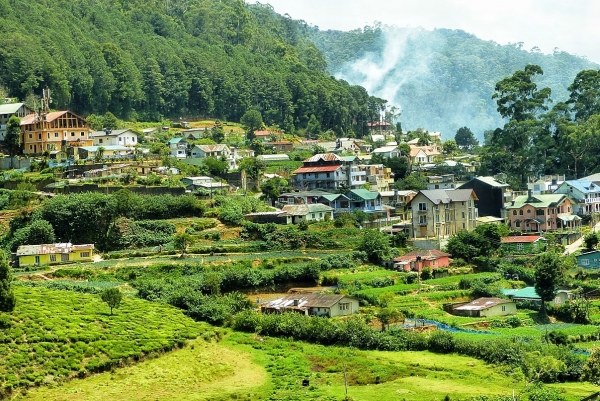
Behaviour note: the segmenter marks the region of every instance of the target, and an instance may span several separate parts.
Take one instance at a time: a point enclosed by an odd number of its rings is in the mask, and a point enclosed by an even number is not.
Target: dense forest
[[[482,40],[461,30],[438,29],[431,31],[418,28],[403,28],[375,25],[347,32],[335,31],[321,31],[315,27],[311,27],[310,34],[318,48],[323,52],[331,72],[353,84],[363,85],[372,95],[382,97],[401,109],[400,121],[405,129],[423,128],[432,131],[441,131],[445,139],[451,139],[459,127],[468,126],[481,141],[484,137],[484,131],[501,127],[505,122],[498,112],[496,103],[492,98],[497,82],[530,64],[539,65],[545,74],[535,77],[539,87],[550,87],[555,102],[568,100],[569,88],[580,71],[588,69],[599,69],[598,65],[581,58],[556,49],[553,55],[542,54],[537,48],[525,50],[522,43],[500,45],[494,42]]]
[[[30,100],[47,86],[52,90],[53,109],[68,109],[85,116],[91,113],[102,114],[109,111],[123,119],[156,121],[163,117],[209,116],[237,122],[247,110],[254,108],[260,111],[266,124],[277,125],[288,132],[306,127],[311,115],[315,115],[323,131],[330,129],[339,135],[364,132],[365,124],[376,116],[381,100],[369,96],[364,89],[333,78],[326,73],[325,59],[309,38],[307,24],[276,14],[270,6],[258,4],[249,5],[239,0],[0,0],[0,86],[4,96]]]

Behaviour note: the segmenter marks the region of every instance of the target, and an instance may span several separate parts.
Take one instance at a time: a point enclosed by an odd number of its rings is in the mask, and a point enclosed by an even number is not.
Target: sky
[[[544,53],[551,53],[556,49],[580,56],[600,64],[600,24],[597,19],[600,14],[600,0],[507,0],[501,1],[479,0],[264,0],[259,3],[270,4],[278,14],[288,14],[294,19],[300,19],[323,30],[332,29],[346,31],[370,25],[377,21],[387,25],[407,26],[411,27],[461,29],[482,39],[495,41],[500,44],[523,42],[523,50],[529,50],[536,46]]]

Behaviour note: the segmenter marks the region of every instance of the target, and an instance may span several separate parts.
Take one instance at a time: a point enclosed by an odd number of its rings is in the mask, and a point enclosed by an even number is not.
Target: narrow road
[[[565,248],[564,255],[568,255],[573,253],[583,246],[584,236],[583,236],[571,244],[570,245],[566,245]],[[600,231],[600,222],[595,225],[595,226],[593,230],[595,232]]]

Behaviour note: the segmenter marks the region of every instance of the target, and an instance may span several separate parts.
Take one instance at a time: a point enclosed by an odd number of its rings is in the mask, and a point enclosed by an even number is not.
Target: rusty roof
[[[435,260],[444,257],[450,257],[451,255],[447,253],[437,250],[415,250],[417,251],[412,251],[402,256],[398,257],[393,260],[396,262],[407,262],[416,261],[417,256],[419,256],[424,260]]]
[[[58,111],[50,112],[44,115],[45,117],[45,121],[52,121],[61,116],[67,113],[69,113],[78,118],[85,120],[81,117],[69,111],[66,110],[62,111]],[[35,123],[37,118],[39,117],[38,114],[33,113],[23,117],[21,120],[21,125],[29,125]]]
[[[296,307],[303,308],[320,307],[329,308],[333,307],[337,303],[344,298],[349,298],[354,300],[354,298],[343,295],[330,295],[313,293],[311,294],[296,294],[290,295],[268,302],[266,306],[267,307],[279,309],[279,308],[294,307],[294,301],[298,301]]]
[[[331,172],[335,171],[342,167],[341,165],[332,165],[328,166],[324,166],[306,167],[301,167],[296,170],[293,172],[294,174],[307,173]]]
[[[483,310],[488,309],[494,306],[502,304],[512,303],[512,301],[504,299],[498,298],[479,298],[469,303],[454,307],[455,310]]]
[[[317,154],[303,161],[305,163],[314,163],[322,160],[323,161],[331,162],[332,161],[337,161],[342,162],[345,160],[333,153],[323,153],[321,154]]]
[[[535,242],[539,240],[544,240],[544,238],[538,235],[529,235],[527,236],[511,236],[502,238],[501,242],[504,243],[531,243]]]

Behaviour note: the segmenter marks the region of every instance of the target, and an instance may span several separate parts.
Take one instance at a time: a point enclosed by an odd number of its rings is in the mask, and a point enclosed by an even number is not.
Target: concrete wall
[[[0,159],[0,170],[20,169],[25,168],[29,169],[31,164],[31,159],[29,158],[5,157]]]

